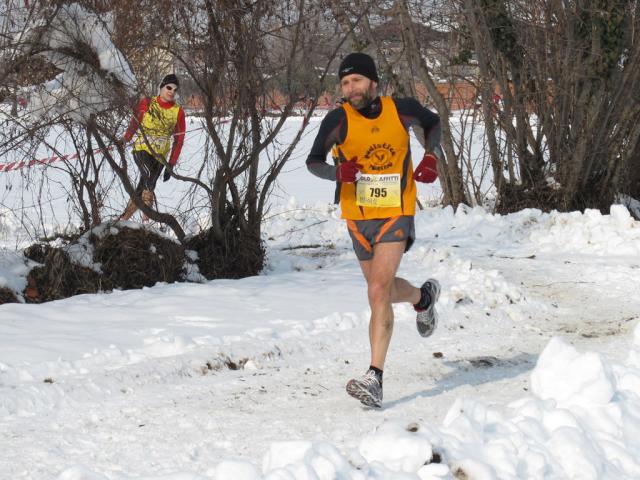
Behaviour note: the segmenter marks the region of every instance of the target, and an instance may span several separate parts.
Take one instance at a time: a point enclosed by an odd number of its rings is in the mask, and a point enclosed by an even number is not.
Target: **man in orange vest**
[[[414,220],[416,200],[416,181],[431,183],[437,178],[437,158],[442,156],[439,145],[441,133],[439,117],[412,98],[394,98],[377,95],[378,76],[373,58],[363,53],[353,53],[346,56],[339,66],[340,86],[345,102],[324,117],[306,163],[310,172],[321,178],[337,182],[340,206],[362,271],[367,283],[369,304],[371,309],[369,332],[371,351],[371,363],[363,377],[350,380],[346,387],[347,393],[368,406],[381,407],[383,369],[392,334],[394,319],[392,303],[410,302],[417,312],[417,329],[424,338],[431,335],[437,323],[435,307],[441,287],[436,279],[428,279],[419,289],[396,275],[402,256],[411,246],[415,238]],[[425,155],[414,172],[411,157],[408,130],[413,127],[419,140],[424,141]],[[339,164],[335,166],[326,162],[326,154],[332,150],[338,154]]]
[[[184,111],[180,105],[175,102],[175,98],[179,85],[178,77],[174,74],[169,74],[164,77],[159,86],[159,94],[151,98],[144,98],[138,103],[135,115],[131,120],[124,136],[125,143],[131,141],[135,134],[133,149],[133,156],[140,172],[140,177],[136,192],[147,206],[151,207],[155,201],[154,188],[164,166],[163,181],[168,181],[180,154],[184,140],[185,130],[185,118]],[[137,211],[137,207],[131,198],[120,219],[127,220]],[[142,221],[148,220],[145,214]]]

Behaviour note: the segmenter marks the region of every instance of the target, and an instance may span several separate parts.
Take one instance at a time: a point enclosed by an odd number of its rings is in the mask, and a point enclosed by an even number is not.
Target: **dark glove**
[[[164,169],[163,180],[165,182],[167,182],[171,177],[172,172],[172,168],[170,165],[166,165]]]
[[[336,180],[341,183],[354,183],[357,179],[357,175],[363,167],[357,163],[357,157],[353,157],[351,160],[345,161],[340,164],[337,168],[336,173]]]
[[[436,156],[430,153],[425,153],[422,160],[418,166],[415,171],[414,176],[415,181],[425,183],[431,183],[435,181],[438,176],[437,165],[437,160]]]

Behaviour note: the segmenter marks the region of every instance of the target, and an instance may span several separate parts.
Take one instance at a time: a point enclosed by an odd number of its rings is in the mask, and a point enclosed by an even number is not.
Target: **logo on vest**
[[[393,164],[393,157],[396,153],[395,149],[388,143],[383,143],[381,144],[372,144],[367,150],[364,156],[366,159],[371,161],[371,170],[376,171],[381,171],[391,167]]]
[[[373,126],[371,129],[371,133],[378,133],[380,132],[380,128],[376,126]]]

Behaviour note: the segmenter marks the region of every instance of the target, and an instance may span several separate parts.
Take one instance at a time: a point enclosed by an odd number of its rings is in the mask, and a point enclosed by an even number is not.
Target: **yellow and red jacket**
[[[156,96],[151,98],[144,98],[138,104],[135,115],[131,120],[124,136],[125,141],[129,142],[136,133],[133,151],[146,151],[163,164],[167,162],[167,156],[171,150],[168,162],[172,167],[176,164],[183,145],[185,132],[185,120],[184,111],[180,105],[175,102],[164,102],[160,97]]]

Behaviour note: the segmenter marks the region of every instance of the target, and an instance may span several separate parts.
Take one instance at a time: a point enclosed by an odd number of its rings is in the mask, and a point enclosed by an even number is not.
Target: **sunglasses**
[[[170,85],[165,85],[165,88],[170,91],[175,91],[173,90],[177,91],[178,89],[178,87],[174,87]]]

